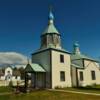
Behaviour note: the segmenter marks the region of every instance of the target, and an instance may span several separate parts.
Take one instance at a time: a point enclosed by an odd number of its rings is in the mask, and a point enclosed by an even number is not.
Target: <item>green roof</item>
[[[79,59],[86,59],[96,61],[98,60],[94,59],[93,58],[86,55],[80,54],[72,54],[71,57],[72,60]]]
[[[59,34],[59,33],[53,23],[49,23],[47,27],[43,33],[41,34],[43,35],[48,33],[53,34],[51,33],[55,33]]]
[[[72,67],[81,68],[83,68],[83,66],[79,66],[79,65],[72,63],[74,64],[71,64]]]
[[[44,48],[36,50],[33,54],[34,54],[44,51],[51,49],[54,50],[67,53],[70,54],[70,52],[62,48],[56,48],[52,46],[50,47]]]
[[[72,62],[71,60],[71,66],[73,67],[80,68],[84,68],[84,64],[82,63],[82,59],[90,60],[94,62],[98,62],[96,63],[100,62],[96,59],[94,59],[88,56],[81,54],[72,54],[71,57]],[[78,59],[79,61],[80,62],[77,61]]]
[[[46,72],[43,68],[43,67],[38,64],[34,63],[30,63],[32,64],[28,64],[25,69],[26,72],[33,72],[31,71],[38,72]]]

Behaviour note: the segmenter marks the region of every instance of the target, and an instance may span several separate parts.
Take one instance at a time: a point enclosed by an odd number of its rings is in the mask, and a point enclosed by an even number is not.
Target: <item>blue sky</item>
[[[100,1],[98,0],[0,0],[0,52],[6,52],[13,51],[21,53],[25,55],[30,56],[30,54],[34,52],[34,50],[38,49],[40,45],[40,36],[46,27],[48,21],[49,5],[52,4],[53,6],[53,11],[55,18],[55,25],[61,34],[62,38],[62,44],[65,49],[69,51],[72,51],[72,49],[74,41],[78,41],[80,45],[81,52],[94,57],[99,57],[100,55],[100,44],[99,46],[100,40]]]

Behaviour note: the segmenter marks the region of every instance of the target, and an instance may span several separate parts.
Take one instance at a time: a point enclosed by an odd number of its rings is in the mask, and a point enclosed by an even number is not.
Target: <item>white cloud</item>
[[[27,57],[19,53],[13,52],[0,52],[0,64],[27,64]]]

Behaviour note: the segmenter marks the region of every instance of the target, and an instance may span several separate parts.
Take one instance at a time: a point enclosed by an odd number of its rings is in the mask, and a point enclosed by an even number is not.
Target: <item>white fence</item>
[[[12,82],[13,86],[17,86],[17,84],[20,85],[24,85],[24,83],[25,85],[24,80],[17,81],[15,80],[13,81]],[[0,86],[9,86],[9,82],[11,81],[1,80],[0,81]]]

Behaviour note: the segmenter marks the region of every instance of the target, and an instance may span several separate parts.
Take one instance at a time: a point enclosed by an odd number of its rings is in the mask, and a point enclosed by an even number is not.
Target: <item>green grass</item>
[[[100,100],[100,96],[87,95],[81,94],[70,93],[58,92],[43,90],[38,90],[40,91],[35,91],[31,93],[23,94],[15,94],[11,95],[13,94],[7,95],[0,95],[0,100]]]
[[[7,86],[6,88],[5,86],[3,87],[4,86],[0,87],[0,93],[11,92],[12,92],[13,89],[12,88]]]
[[[7,95],[0,95],[0,100],[10,100],[9,96]]]
[[[0,100],[100,100],[100,96],[89,95],[83,94],[70,93],[66,92],[67,93],[63,92],[50,91],[46,90],[34,90],[34,91],[30,93],[27,93],[23,94],[25,93],[16,94],[13,92],[12,94],[12,88],[8,87],[0,87]],[[64,90],[71,90],[76,91],[89,92],[93,92],[100,93],[100,91],[92,90],[84,88],[85,89],[81,88],[64,88]],[[11,94],[4,94],[6,93],[10,93],[11,91]]]
[[[96,93],[100,94],[100,90],[99,86],[96,86],[96,88],[86,87],[73,88],[59,88],[57,89],[63,90],[74,91],[79,92],[83,92]]]

